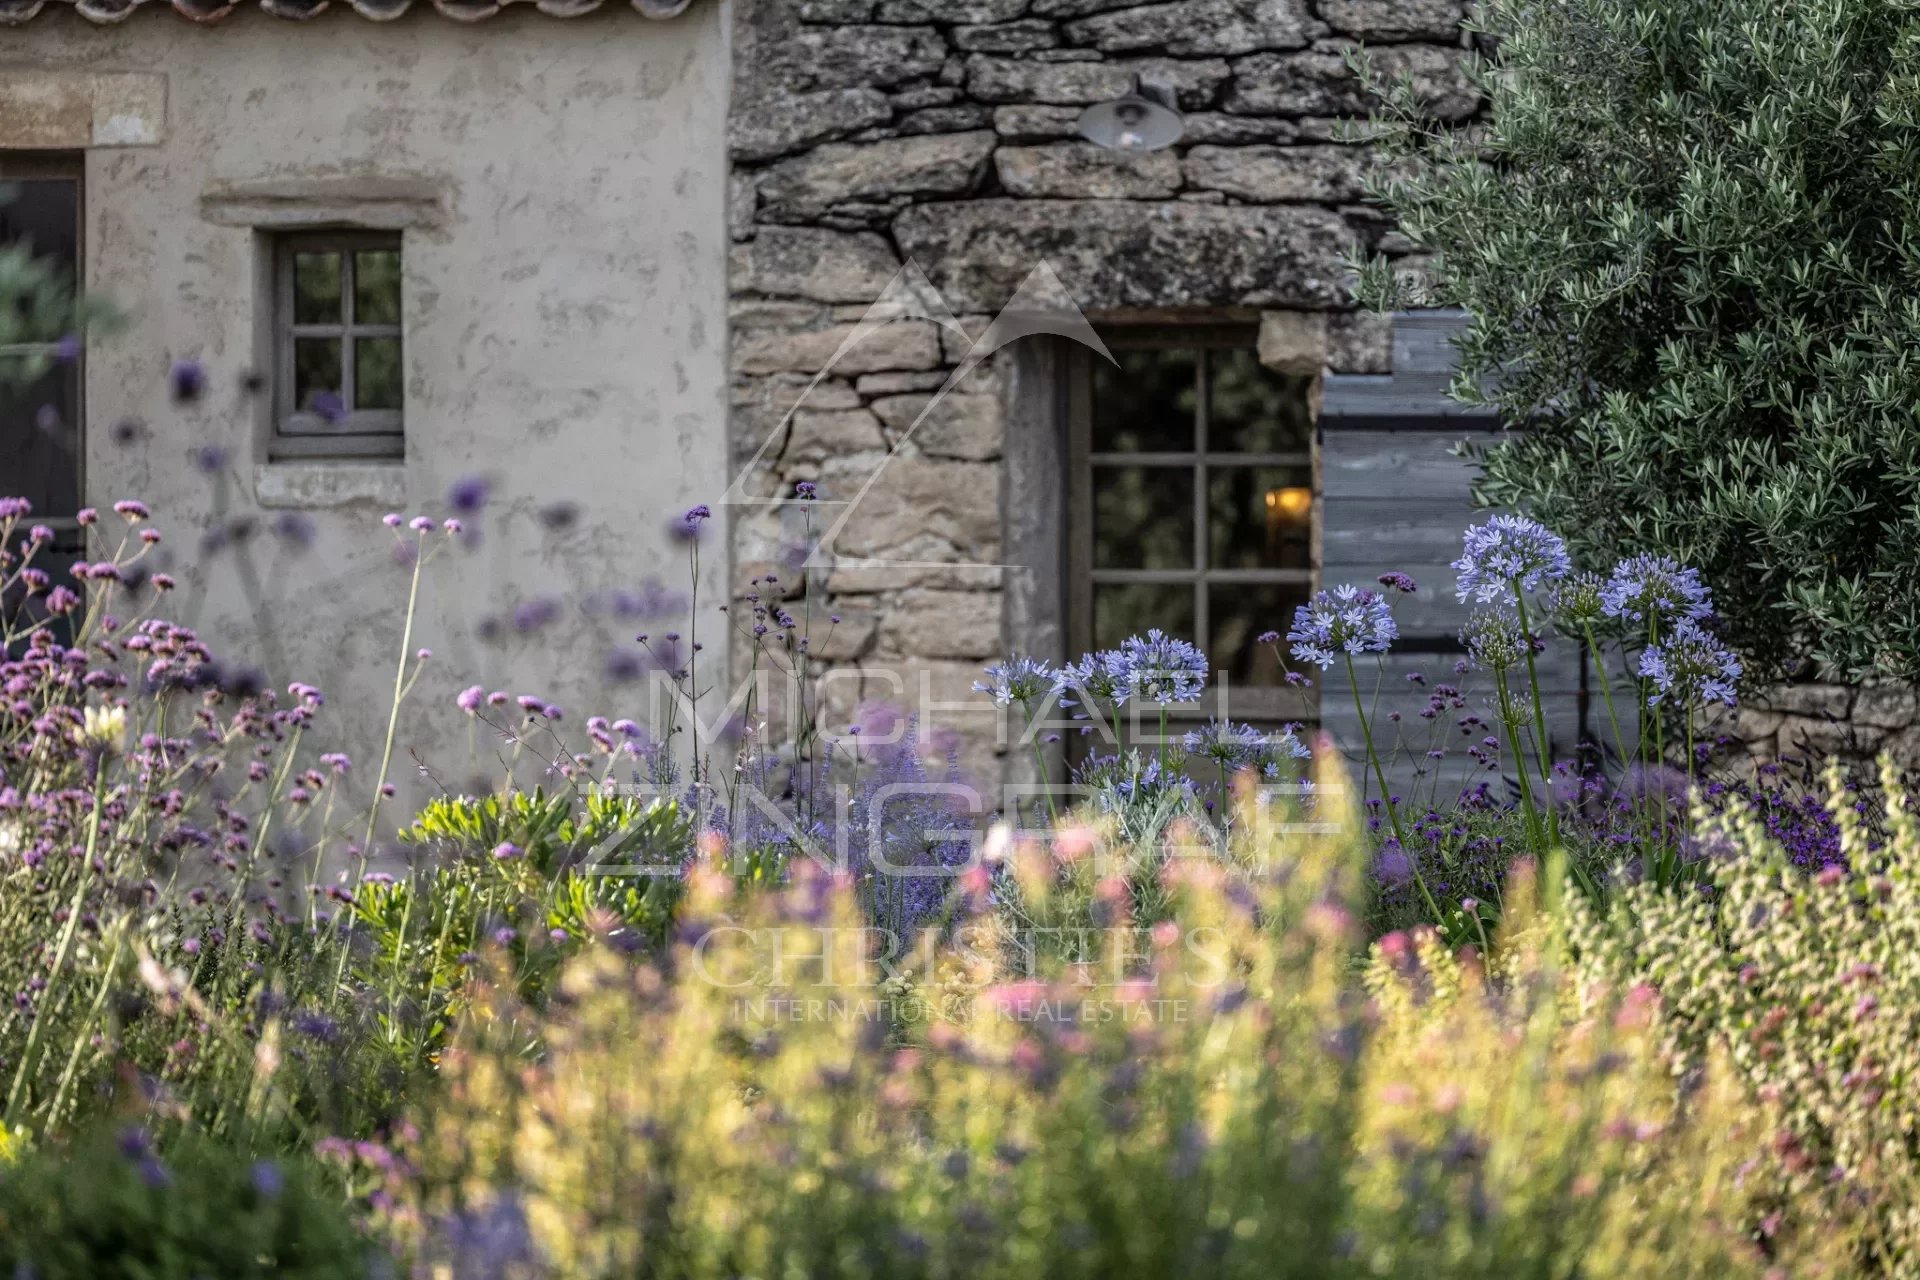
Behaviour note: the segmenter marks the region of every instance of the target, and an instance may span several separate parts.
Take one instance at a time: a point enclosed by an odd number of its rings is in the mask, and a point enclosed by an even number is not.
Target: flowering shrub
[[[1577,903],[1568,925],[1585,973],[1598,982],[1646,982],[1661,995],[1663,1033],[1683,1064],[1723,1056],[1754,1098],[1779,1111],[1766,1140],[1779,1158],[1754,1175],[1776,1196],[1817,1205],[1833,1224],[1852,1224],[1863,1274],[1911,1275],[1920,1264],[1920,1155],[1915,1117],[1920,1111],[1914,1018],[1920,1006],[1920,829],[1906,792],[1886,768],[1888,838],[1877,841],[1836,769],[1830,776],[1829,818],[1838,834],[1839,860],[1807,876],[1792,851],[1768,836],[1769,816],[1737,802],[1705,820],[1704,837],[1719,847],[1715,896],[1674,897],[1634,886],[1609,913]]]
[[[1522,926],[1490,979],[1425,938],[1391,937],[1368,966],[1372,1005],[1356,1001],[1349,977],[1362,939],[1351,904],[1364,851],[1351,835],[1288,834],[1251,815],[1236,828],[1254,862],[1244,874],[1208,857],[1167,865],[1168,919],[1137,931],[1121,897],[1085,959],[1006,964],[984,876],[961,883],[956,939],[890,971],[874,966],[851,887],[805,872],[779,893],[739,897],[732,877],[699,871],[667,965],[634,969],[585,957],[562,978],[565,1001],[540,1026],[550,1054],[530,1066],[519,1055],[519,1031],[536,1017],[503,988],[488,989],[447,1057],[448,1100],[426,1116],[388,1223],[417,1266],[445,1268],[485,1239],[501,1276],[1122,1276],[1749,1275],[1814,1260],[1824,1238],[1783,1217],[1761,1250],[1747,1233],[1765,1210],[1742,1189],[1741,1164],[1763,1158],[1763,1111],[1741,1112],[1718,1069],[1677,1099],[1638,991],[1563,988],[1549,925]],[[1098,856],[1072,833],[1009,853],[1025,877]]]

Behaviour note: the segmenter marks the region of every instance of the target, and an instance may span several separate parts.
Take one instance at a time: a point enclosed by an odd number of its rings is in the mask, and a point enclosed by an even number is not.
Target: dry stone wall
[[[864,697],[959,706],[982,661],[1029,640],[1006,633],[1003,557],[1010,356],[987,362],[904,444],[901,438],[971,345],[935,323],[902,319],[842,353],[870,306],[909,259],[974,338],[1042,258],[1093,317],[1261,321],[1263,354],[1278,367],[1385,373],[1389,359],[1386,325],[1351,311],[1341,256],[1354,247],[1406,249],[1360,193],[1376,157],[1348,128],[1369,106],[1345,58],[1361,42],[1389,73],[1409,76],[1434,114],[1463,121],[1478,109],[1455,0],[739,0],[736,10],[730,202],[734,459],[740,466],[767,444],[747,489],[778,496],[809,480],[827,497],[848,498],[895,452],[834,543],[835,552],[911,565],[833,569],[824,577],[837,623],[823,654],[862,676],[832,685],[836,715]],[[1140,73],[1173,89],[1188,125],[1181,145],[1155,154],[1116,154],[1078,140],[1074,125],[1085,106],[1126,93]],[[775,571],[787,586],[801,517],[791,508],[737,512],[735,580]],[[990,723],[952,710],[975,772],[993,773]]]

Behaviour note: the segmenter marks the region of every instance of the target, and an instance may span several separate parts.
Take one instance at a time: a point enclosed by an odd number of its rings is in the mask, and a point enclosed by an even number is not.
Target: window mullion
[[[1197,454],[1193,473],[1194,497],[1195,632],[1194,640],[1204,652],[1211,652],[1208,576],[1210,546],[1208,472],[1206,459],[1209,446],[1211,358],[1209,350],[1202,348],[1196,352],[1197,396],[1195,439]]]
[[[354,345],[355,255],[350,248],[342,248],[341,253],[342,309],[343,324],[341,338],[341,385],[338,391],[342,401],[342,411],[351,416],[357,403],[354,385]]]

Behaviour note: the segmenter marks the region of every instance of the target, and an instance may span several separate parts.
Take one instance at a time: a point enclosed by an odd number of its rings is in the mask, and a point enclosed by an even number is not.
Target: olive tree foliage
[[[1373,83],[1387,106],[1375,123],[1395,161],[1374,192],[1431,259],[1421,272],[1398,272],[1380,260],[1362,266],[1360,296],[1381,305],[1459,305],[1470,313],[1455,396],[1499,409],[1511,431],[1479,454],[1481,501],[1527,510],[1570,536],[1589,563],[1636,551],[1666,552],[1702,567],[1751,673],[1767,678],[1811,664],[1835,676],[1920,674],[1920,0],[1487,0],[1475,22],[1487,113],[1473,129],[1445,130],[1422,118],[1412,84]]]

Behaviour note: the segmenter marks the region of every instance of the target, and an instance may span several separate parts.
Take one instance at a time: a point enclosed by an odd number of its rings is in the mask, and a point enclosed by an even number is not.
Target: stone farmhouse
[[[957,731],[972,774],[1019,770],[985,699],[967,692],[982,663],[1013,648],[1061,659],[1151,624],[1196,639],[1226,676],[1236,717],[1316,722],[1351,740],[1352,698],[1342,679],[1293,688],[1260,636],[1317,586],[1404,570],[1423,585],[1397,604],[1403,640],[1386,676],[1451,675],[1461,617],[1447,568],[1469,514],[1468,471],[1449,449],[1491,427],[1447,400],[1446,317],[1365,315],[1348,297],[1346,254],[1410,249],[1362,196],[1375,156],[1358,127],[1369,107],[1346,58],[1362,44],[1446,120],[1467,123],[1480,107],[1455,0],[0,0],[0,241],[26,241],[125,308],[125,324],[0,403],[0,492],[24,491],[51,517],[135,495],[162,513],[188,614],[220,647],[327,690],[337,728],[364,751],[382,735],[410,575],[380,514],[463,515],[470,526],[424,569],[413,635],[433,652],[399,749],[459,777],[470,739],[451,694],[466,684],[537,693],[576,714],[636,715],[649,653],[633,637],[673,631],[694,555],[665,529],[695,503],[714,511],[698,549],[699,640],[718,703],[751,647],[712,607],[768,571],[797,588],[813,524],[838,523],[814,564],[831,719],[884,699]],[[1082,116],[1144,85],[1180,115],[1179,142],[1153,151],[1087,141]],[[1549,672],[1555,737],[1577,733],[1583,674],[1564,663]]]

